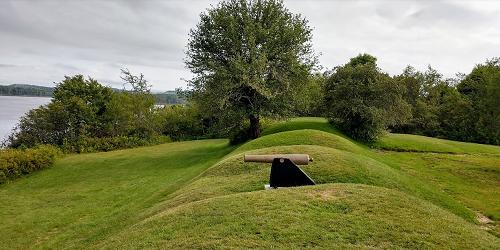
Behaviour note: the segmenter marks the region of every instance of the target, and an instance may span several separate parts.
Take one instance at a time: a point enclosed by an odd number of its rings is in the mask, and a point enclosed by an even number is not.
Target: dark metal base
[[[270,187],[274,188],[281,187],[288,187],[310,185],[315,185],[315,182],[304,172],[296,165],[290,160],[286,158],[275,158],[273,161],[271,170],[270,179]]]

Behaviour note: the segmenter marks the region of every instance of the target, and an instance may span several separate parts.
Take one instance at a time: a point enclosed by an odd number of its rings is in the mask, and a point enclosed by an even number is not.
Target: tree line
[[[149,84],[142,74],[136,76],[124,70],[122,79],[132,88],[127,91],[116,92],[92,79],[79,75],[67,78],[56,86],[52,102],[26,114],[6,143],[12,147],[30,147],[40,144],[52,144],[73,152],[99,151],[176,140],[221,137],[230,138],[233,144],[260,136],[262,118],[279,119],[294,116],[324,116],[346,134],[360,141],[373,142],[387,131],[426,135],[465,141],[500,145],[500,59],[493,58],[475,66],[469,74],[447,79],[431,67],[422,73],[409,66],[399,75],[391,76],[378,67],[376,57],[363,53],[329,71],[322,72],[312,45],[312,29],[301,15],[292,13],[279,0],[246,1],[242,0],[227,0],[219,3],[200,15],[200,22],[190,31],[185,63],[194,75],[184,90],[177,93],[188,100],[185,104],[157,108]]]
[[[9,85],[0,85],[0,96],[32,96],[45,97],[49,97],[53,95],[53,88],[33,85],[19,84],[13,84]]]
[[[13,84],[9,85],[0,85],[0,96],[27,96],[48,97],[52,97],[54,92],[54,88],[34,85],[20,84]],[[156,104],[162,105],[177,104],[181,104],[185,102],[185,100],[177,95],[177,91],[166,91],[161,93],[153,93],[155,100]],[[118,92],[127,90],[122,89],[112,88],[112,90]]]
[[[409,66],[405,68],[401,74],[392,77],[381,71],[377,66],[375,57],[365,54],[354,58],[348,63],[335,69],[326,75],[325,92],[326,116],[338,127],[354,138],[366,141],[374,141],[387,130],[394,132],[424,135],[462,141],[492,144],[500,145],[500,58],[494,58],[478,65],[467,75],[460,75],[455,78],[444,79],[442,75],[429,66],[425,72],[420,72]]]
[[[231,136],[237,141],[260,136],[260,117],[284,117],[296,115],[310,115],[325,116],[336,126],[355,139],[371,142],[377,139],[386,130],[443,137],[457,140],[495,144],[500,144],[500,93],[500,66],[498,57],[476,66],[470,74],[454,79],[447,79],[430,67],[426,72],[419,72],[409,66],[399,76],[390,76],[378,68],[375,57],[365,54],[353,58],[347,63],[322,74],[311,72],[318,72],[317,58],[312,48],[312,31],[307,20],[300,15],[292,13],[284,6],[282,0],[255,1],[227,0],[201,14],[199,24],[191,30],[188,44],[186,65],[195,75],[186,91],[190,101],[197,104],[204,114],[208,115],[223,134]]]

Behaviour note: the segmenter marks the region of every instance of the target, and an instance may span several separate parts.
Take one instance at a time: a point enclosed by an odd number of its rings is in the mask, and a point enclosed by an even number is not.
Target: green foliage
[[[406,87],[405,100],[412,106],[412,117],[407,123],[392,127],[394,132],[410,133],[448,138],[457,140],[493,144],[500,144],[500,59],[492,59],[483,64],[477,65],[469,75],[465,75],[462,79],[455,79],[443,80],[442,75],[430,67],[423,74],[408,66],[401,75],[394,77],[398,83]]]
[[[149,145],[154,142],[166,140],[157,137],[160,131],[161,125],[154,107],[155,99],[153,95],[149,93],[147,82],[142,76],[138,78],[127,71],[126,77],[133,89],[129,91],[114,92],[91,78],[87,79],[80,75],[69,77],[55,87],[53,99],[49,104],[30,111],[22,117],[14,133],[8,138],[8,147],[33,147],[40,144],[49,144],[61,147],[68,152],[92,152],[100,150],[106,151],[119,148],[126,148],[134,146]]]
[[[66,128],[58,131],[64,133],[64,138],[68,140],[78,140],[79,137],[89,134],[99,136],[106,136],[106,131],[104,125],[103,115],[107,109],[106,104],[110,101],[113,91],[108,87],[103,86],[95,80],[90,78],[87,80],[81,75],[77,75],[73,77],[65,77],[65,80],[57,85],[54,91],[53,103],[60,105],[65,116]]]
[[[469,109],[467,122],[465,122],[465,129],[469,129],[470,136],[469,141],[500,145],[500,58],[495,58],[488,61],[484,64],[480,64],[475,67],[469,75],[468,75],[458,84],[457,89],[464,97],[464,105]]]
[[[170,104],[181,104],[185,103],[185,99],[177,94],[176,91],[167,91],[163,93],[157,93],[153,94],[155,98],[156,103],[159,104],[169,105]]]
[[[323,116],[325,110],[323,105],[324,95],[324,86],[326,78],[326,75],[317,73],[311,75],[308,80],[303,83],[301,89],[297,93],[293,95],[294,107],[293,113],[298,116]]]
[[[85,137],[81,138],[77,141],[65,141],[61,147],[62,150],[66,152],[91,153],[92,152],[103,152],[110,151],[118,149],[122,149],[139,147],[144,146],[155,145],[169,142],[173,141],[167,136],[157,136],[149,138],[145,138],[130,136],[116,136],[112,137]]]
[[[34,245],[40,248],[91,248],[95,249],[136,248],[215,248],[221,245],[232,247],[265,247],[292,248],[299,246],[334,248],[495,248],[499,241],[495,234],[494,223],[477,225],[474,213],[479,212],[495,220],[499,218],[498,201],[498,157],[484,154],[500,150],[500,147],[456,142],[414,135],[399,135],[387,138],[395,146],[415,146],[423,152],[392,152],[384,150],[373,150],[344,136],[322,118],[297,118],[268,127],[262,132],[267,135],[243,145],[237,149],[228,146],[228,140],[205,140],[171,143],[148,147],[93,154],[70,155],[57,161],[55,166],[34,176],[1,186],[0,194],[0,237],[3,247],[11,249],[28,248]],[[241,156],[250,151],[254,153],[308,153],[316,159],[307,166],[301,166],[319,185],[308,187],[287,188],[263,191],[263,185],[269,182],[269,164],[243,163]],[[460,154],[446,154],[449,148],[460,148]],[[442,153],[431,153],[434,147],[441,148]],[[412,145],[403,145],[410,140]]]
[[[175,140],[198,139],[208,135],[207,126],[204,122],[203,118],[199,111],[197,107],[193,105],[170,105],[158,110],[159,119],[162,125],[161,130],[163,134],[170,137]]]
[[[383,133],[388,126],[399,124],[405,121],[409,114],[409,108],[402,98],[403,88],[398,84],[388,75],[382,72],[377,68],[376,59],[372,56],[365,54],[351,59],[345,66],[337,67],[325,83],[325,102],[327,115],[331,122],[338,126],[342,131],[356,139],[364,141],[374,141]]]
[[[260,135],[260,116],[281,116],[289,114],[293,108],[293,96],[297,94],[302,84],[308,80],[309,72],[316,63],[311,44],[312,30],[300,15],[292,14],[284,7],[282,2],[273,0],[255,1],[230,0],[223,2],[201,14],[201,19],[195,29],[191,30],[187,50],[187,67],[196,75],[190,82],[190,99],[199,104],[203,114],[215,118],[214,126],[218,127],[221,135],[227,135],[240,130],[245,119],[250,119],[249,137],[255,138]]]
[[[429,66],[424,73],[416,71],[413,67],[409,66],[403,70],[402,74],[394,77],[396,81],[406,88],[404,96],[407,103],[411,105],[412,115],[410,119],[405,123],[393,127],[393,131],[398,132],[421,134],[431,136],[436,136],[440,135],[442,131],[439,119],[441,114],[446,111],[441,109],[441,105],[452,99],[449,95],[453,95],[454,88],[447,83],[437,71]]]
[[[472,114],[475,112],[472,107],[472,103],[463,95],[458,92],[456,88],[451,87],[447,89],[447,91],[442,93],[442,101],[438,107],[438,113],[439,129],[434,133],[423,133],[426,134],[433,135],[455,140],[464,141],[475,141],[482,142],[474,139],[474,131],[470,129],[471,119],[473,119]]]
[[[156,111],[154,108],[155,99],[151,94],[140,92],[125,92],[114,93],[107,105],[107,112],[103,114],[106,124],[107,135],[112,136],[120,136],[122,135],[143,138],[149,138],[158,134],[160,128],[156,118]]]
[[[68,131],[68,125],[66,121],[68,120],[68,114],[60,103],[51,102],[47,105],[31,110],[22,117],[13,134],[9,135],[7,142],[7,146],[15,148],[24,146],[25,147],[33,147],[40,144],[62,145]]]
[[[53,165],[56,158],[62,154],[58,148],[48,145],[41,145],[36,147],[28,149],[6,149],[0,150],[0,184],[5,183],[6,181],[15,179],[41,169],[47,168]]]
[[[80,137],[89,135],[100,136],[105,136],[107,131],[105,127],[105,120],[103,115],[106,111],[107,105],[113,94],[111,89],[101,85],[96,81],[90,78],[88,80],[84,79],[82,75],[77,75],[73,77],[66,77],[65,80],[57,85],[54,91],[54,96],[52,100],[48,105],[32,110],[22,117],[16,131],[9,139],[9,143],[11,147],[16,147],[23,146],[32,147],[39,144],[45,144],[62,145],[64,140],[78,140]]]

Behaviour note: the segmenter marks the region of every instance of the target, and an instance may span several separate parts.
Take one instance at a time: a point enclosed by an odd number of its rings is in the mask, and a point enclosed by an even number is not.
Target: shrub
[[[247,141],[251,139],[249,128],[248,126],[237,129],[235,129],[230,135],[230,143],[231,145],[235,145],[246,142]]]
[[[364,54],[351,59],[349,63],[341,67],[336,68],[332,75],[328,78],[325,84],[325,103],[327,115],[330,121],[347,134],[358,140],[367,141],[374,141],[383,133],[388,126],[402,123],[409,115],[409,105],[404,101],[402,96],[404,89],[399,85],[388,75],[380,71],[376,64],[376,58],[370,55]]]
[[[38,170],[52,166],[56,158],[62,154],[58,148],[48,145],[41,145],[28,149],[8,149],[0,150],[0,184],[5,182],[10,179],[14,179],[24,175],[26,175]]]
[[[198,110],[195,106],[173,105],[169,105],[171,106],[166,106],[158,111],[161,120],[162,128],[162,133],[167,136],[175,140],[198,139],[207,136],[204,123],[206,123]]]
[[[105,149],[131,147],[128,145],[148,145],[159,133],[159,126],[155,119],[154,96],[150,94],[145,81],[141,77],[139,82],[132,82],[134,90],[114,92],[111,88],[104,86],[91,78],[87,79],[80,75],[72,77],[66,77],[64,81],[58,83],[54,91],[54,97],[50,103],[30,111],[21,118],[14,133],[7,138],[6,146],[13,148],[28,147],[33,147],[40,144],[48,144],[63,147],[68,151],[74,147],[74,152],[86,151],[101,147]],[[95,139],[87,138],[106,138],[101,141],[110,145],[98,146],[94,144]],[[137,80],[134,76],[129,75],[132,80]],[[87,145],[91,145],[90,149],[86,149]]]
[[[65,141],[62,147],[65,153],[66,152],[88,153],[93,152],[111,151],[113,150],[131,148],[143,146],[154,145],[164,143],[171,142],[171,139],[167,136],[159,136],[151,137],[146,139],[138,137],[128,136],[117,136],[115,137],[84,137],[77,141]]]

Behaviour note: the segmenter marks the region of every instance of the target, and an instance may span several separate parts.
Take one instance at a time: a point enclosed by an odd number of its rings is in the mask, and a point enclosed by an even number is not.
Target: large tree
[[[500,58],[493,58],[485,63],[476,65],[472,72],[468,75],[457,85],[457,89],[464,97],[466,101],[470,104],[471,112],[469,112],[469,118],[465,130],[469,132],[465,138],[468,141],[500,145]]]
[[[405,88],[403,96],[405,100],[411,107],[412,117],[404,124],[399,125],[391,128],[395,132],[421,134],[429,136],[437,136],[440,132],[440,106],[443,103],[445,95],[451,93],[453,88],[443,77],[438,71],[429,66],[425,72],[416,71],[413,67],[409,66],[404,69],[402,74],[395,76],[394,79]]]
[[[326,80],[325,87],[325,102],[326,112],[329,120],[346,133],[356,139],[366,141],[375,141],[388,126],[399,124],[405,121],[410,114],[409,105],[404,101],[403,96],[404,90],[403,86],[395,81],[387,74],[382,72],[376,65],[376,58],[367,54],[363,54],[351,59],[350,62],[340,67],[335,68],[331,76]]]
[[[103,86],[93,79],[86,79],[81,75],[77,75],[72,77],[67,77],[55,87],[53,99],[49,104],[30,111],[21,118],[16,130],[9,138],[9,146],[13,147],[26,146],[30,147],[39,144],[48,144],[61,145],[66,142],[73,142],[77,141],[83,137],[91,135],[95,137],[106,136],[108,131],[105,128],[106,120],[103,115],[107,112],[107,105],[111,99],[113,94],[111,88]]]
[[[187,50],[186,66],[196,75],[189,82],[191,100],[200,104],[202,111],[224,126],[226,132],[244,125],[244,120],[249,120],[249,136],[254,139],[260,135],[260,127],[259,118],[264,115],[282,116],[287,114],[293,107],[293,95],[301,90],[301,83],[307,81],[311,70],[317,62],[311,46],[312,31],[307,21],[299,15],[292,13],[284,7],[282,1],[270,0],[228,0],[220,3],[200,15],[201,20],[195,28],[191,30]]]

